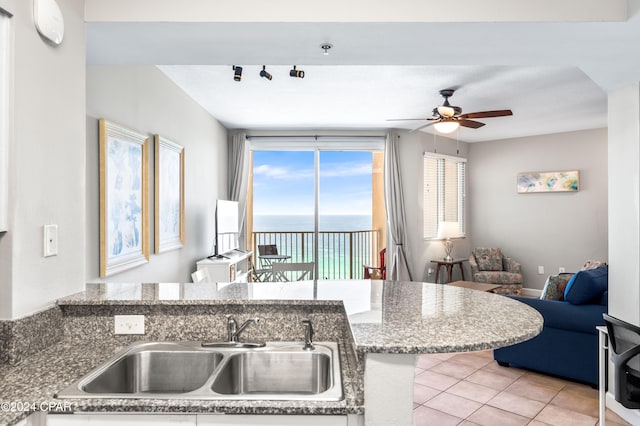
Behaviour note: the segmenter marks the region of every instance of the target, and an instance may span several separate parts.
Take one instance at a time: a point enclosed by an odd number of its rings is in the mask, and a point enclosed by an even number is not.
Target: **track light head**
[[[235,66],[235,65],[232,67],[234,71],[234,80],[237,81],[241,81],[242,74],[243,68],[240,66]]]
[[[261,70],[259,76],[265,78],[269,80],[272,80],[272,75],[266,71],[266,66],[263,65],[263,69]]]
[[[297,70],[296,66],[294,64],[293,69],[290,70],[290,75],[291,77],[304,78],[305,74],[306,73],[302,70]]]

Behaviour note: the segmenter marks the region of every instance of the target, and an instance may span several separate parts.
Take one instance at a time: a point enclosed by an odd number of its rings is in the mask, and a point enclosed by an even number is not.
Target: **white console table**
[[[233,250],[222,255],[222,257],[205,258],[196,262],[198,270],[204,269],[208,270],[211,281],[220,283],[239,282],[248,282],[249,258],[253,253],[250,251],[244,252]]]

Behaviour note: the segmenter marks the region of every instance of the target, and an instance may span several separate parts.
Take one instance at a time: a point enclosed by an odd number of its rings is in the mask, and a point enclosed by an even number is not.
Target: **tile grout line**
[[[488,407],[526,419],[528,424],[535,422],[542,424],[548,424],[537,419],[543,411],[550,407],[554,409],[577,414],[587,417],[594,418],[590,413],[576,411],[566,406],[558,398],[563,392],[571,398],[576,398],[587,404],[598,398],[592,398],[578,387],[584,386],[577,383],[573,386],[568,386],[573,382],[567,382],[562,379],[543,375],[539,373],[521,370],[523,374],[500,374],[501,371],[518,371],[518,369],[502,370],[495,368],[492,359],[482,365],[482,361],[469,361],[469,363],[461,362],[461,358],[453,359],[461,355],[468,355],[475,358],[489,358],[465,354],[457,354],[445,359],[433,357],[431,361],[439,361],[426,369],[419,367],[421,371],[416,376],[428,372],[448,377],[457,381],[441,389],[431,387],[426,383],[413,382],[437,392],[426,400],[418,403],[414,401],[415,409],[423,407],[454,418],[461,419],[458,424],[466,421],[474,423],[469,419],[484,407]],[[426,405],[430,401],[443,394],[458,398],[481,405],[463,418]],[[493,405],[489,403],[500,395],[505,393],[521,399],[542,404],[541,408],[537,409],[533,407],[535,412],[533,417]],[[486,388],[497,392],[483,403],[473,399],[450,392],[451,388],[463,382],[469,384]],[[520,380],[522,387],[528,386],[542,388],[550,392],[544,401],[533,399],[517,393],[509,392],[508,389]],[[489,386],[482,382],[478,383],[466,379],[479,372],[498,376],[510,380],[508,384],[500,389]],[[447,362],[447,367],[463,366],[468,373],[464,373],[461,378],[448,372],[437,371],[433,369]],[[473,367],[472,371],[468,371],[467,367]],[[599,422],[596,416],[594,425]]]

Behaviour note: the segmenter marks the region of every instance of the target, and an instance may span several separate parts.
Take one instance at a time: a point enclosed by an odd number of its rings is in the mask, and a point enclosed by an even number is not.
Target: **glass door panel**
[[[305,271],[299,270],[279,272],[284,265],[277,266],[275,274],[273,264],[285,264],[314,262],[315,227],[315,151],[253,151],[252,188],[253,196],[252,247],[254,254],[254,266],[257,272],[255,279],[260,281],[289,280],[297,280]]]
[[[323,151],[319,151],[319,196],[318,211],[319,215],[318,252],[318,278],[330,280],[353,279],[363,278],[364,264],[371,265],[378,247],[378,235],[372,228],[372,153],[360,151]]]

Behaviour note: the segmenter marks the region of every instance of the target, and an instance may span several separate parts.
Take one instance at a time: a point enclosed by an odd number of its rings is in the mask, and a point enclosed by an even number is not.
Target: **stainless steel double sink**
[[[169,399],[240,400],[296,400],[337,401],[342,399],[342,386],[340,364],[337,344],[332,342],[314,342],[315,350],[303,350],[303,342],[268,342],[265,347],[255,348],[231,347],[202,347],[201,342],[139,342],[130,346],[57,394],[57,398],[136,398]]]

